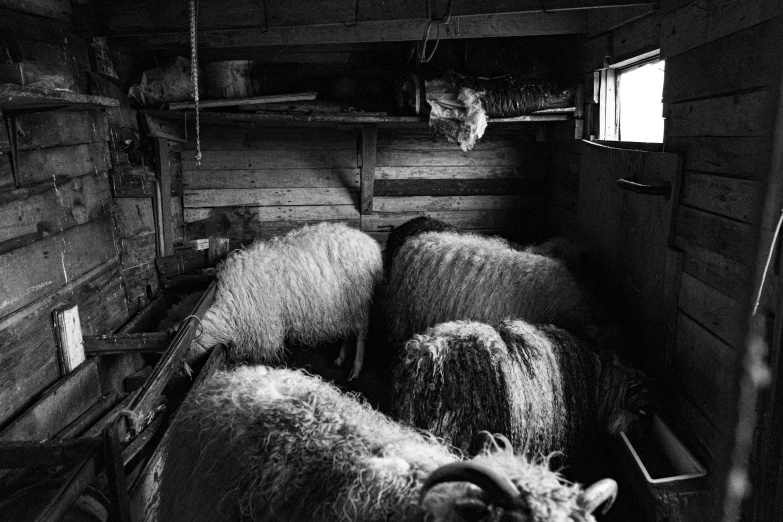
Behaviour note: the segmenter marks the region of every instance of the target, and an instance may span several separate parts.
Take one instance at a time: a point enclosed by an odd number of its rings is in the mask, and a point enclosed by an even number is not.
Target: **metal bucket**
[[[205,68],[207,96],[212,99],[235,98],[249,97],[258,94],[258,81],[256,63],[250,60],[232,60],[208,63]]]

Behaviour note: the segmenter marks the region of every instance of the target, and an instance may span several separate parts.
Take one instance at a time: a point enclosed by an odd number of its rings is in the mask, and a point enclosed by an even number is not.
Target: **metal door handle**
[[[666,201],[670,198],[672,189],[671,183],[667,181],[659,185],[655,185],[643,184],[636,181],[637,177],[631,177],[627,178],[622,178],[617,180],[618,187],[622,189],[645,195],[658,195],[663,196]]]

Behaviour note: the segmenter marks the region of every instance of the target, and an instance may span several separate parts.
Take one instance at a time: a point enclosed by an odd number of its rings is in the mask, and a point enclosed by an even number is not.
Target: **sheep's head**
[[[546,458],[535,463],[516,456],[508,449],[491,452],[486,451],[471,461],[452,463],[437,469],[428,477],[421,491],[420,503],[426,514],[424,519],[431,522],[594,522],[593,512],[602,505],[606,514],[617,494],[617,483],[610,479],[600,480],[586,489],[566,481],[558,474],[550,470]]]

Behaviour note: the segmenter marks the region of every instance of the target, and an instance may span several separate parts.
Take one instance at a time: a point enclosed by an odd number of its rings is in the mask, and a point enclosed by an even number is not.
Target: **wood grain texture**
[[[711,250],[721,255],[744,264],[750,263],[752,258],[751,251],[754,244],[756,231],[754,226],[681,205],[677,211],[675,235],[686,241]]]
[[[454,211],[448,210],[419,212],[413,211],[381,213],[376,213],[362,217],[362,230],[368,232],[390,232],[392,228],[418,216],[425,215],[465,229],[502,229],[518,227],[528,229],[532,229],[532,225],[528,226],[527,222],[541,224],[543,216],[539,215],[540,206],[537,202],[532,208],[519,208],[512,212],[507,210],[497,211]]]
[[[517,146],[515,147],[484,151],[476,150],[467,152],[457,151],[446,153],[446,152],[435,154],[425,151],[418,151],[387,149],[379,149],[378,154],[378,167],[423,166],[433,167],[456,166],[517,166],[524,163],[537,152],[533,146]]]
[[[766,136],[771,133],[771,126],[774,113],[771,109],[774,105],[774,92],[767,90],[679,103],[664,104],[665,132],[666,137],[695,136],[727,136],[731,137]]]
[[[260,149],[267,150],[287,151],[294,150],[355,150],[358,143],[358,133],[353,130],[313,128],[299,128],[259,127],[244,125],[210,124],[202,127],[200,136],[203,150],[216,151],[256,151]],[[195,150],[195,130],[192,118],[190,118],[188,132],[189,141],[183,146],[183,150]]]
[[[502,178],[489,180],[475,179],[435,180],[381,180],[376,183],[376,193],[380,196],[452,196],[526,194],[530,194],[542,192],[544,183],[542,179],[531,178],[527,179],[511,179]]]
[[[683,170],[714,173],[759,180],[764,179],[770,155],[770,140],[766,137],[666,137],[667,150],[680,153],[684,159]]]
[[[91,359],[86,361],[73,372],[59,380],[55,386],[45,392],[40,399],[0,433],[0,440],[40,440],[50,438],[62,430],[98,401],[101,395],[98,371],[97,360]]]
[[[757,181],[744,180],[686,171],[683,177],[681,192],[681,202],[688,206],[746,222],[755,222],[758,218],[758,208],[760,204],[761,186]]]
[[[97,172],[106,172],[108,168],[108,149],[105,142],[100,143],[84,144],[33,150],[21,151],[18,156],[18,177],[21,187],[61,177],[78,177]]]
[[[84,336],[84,343],[85,352],[89,355],[112,355],[128,353],[159,353],[164,351],[171,339],[171,335],[166,332],[148,332],[144,333],[114,334],[95,336]]]
[[[439,197],[425,196],[403,197],[376,197],[374,209],[376,212],[387,213],[412,211],[417,212],[472,210],[513,210],[525,208],[531,206],[536,198],[511,195],[504,196],[451,196]]]
[[[322,220],[327,221],[358,220],[360,213],[355,205],[323,205],[315,206],[303,205],[301,206],[244,207],[243,213],[252,213],[255,219],[260,222],[275,221],[313,221]],[[194,208],[185,210],[185,223],[191,223],[212,217],[217,217],[228,210],[221,208]]]
[[[304,150],[292,155],[290,150],[255,150],[242,152],[232,151],[205,151],[202,158],[201,169],[275,169],[298,168],[349,168],[358,166],[356,149],[334,149],[332,150]],[[195,160],[189,155],[182,157],[183,173],[186,177],[189,172],[198,170],[195,164]]]
[[[689,2],[681,4],[678,9],[667,12],[662,18],[661,37],[661,57],[666,59],[705,44],[736,33],[783,14],[783,8],[778,0],[759,0],[751,2],[737,2],[721,0],[710,0],[704,5],[699,5]]]
[[[296,188],[354,188],[358,189],[360,168],[348,168],[260,169],[256,170],[210,169],[191,170],[184,173],[183,187],[190,190],[205,189],[243,189]]]
[[[420,167],[398,167],[392,166],[376,167],[376,180],[443,180],[460,179],[467,180],[480,179],[527,178],[540,176],[544,170],[544,161],[537,158],[533,158],[523,165],[493,166],[449,167],[428,166]]]
[[[118,165],[112,169],[109,176],[110,184],[112,191],[112,195],[116,198],[152,198],[155,192],[155,187],[154,182],[155,178],[154,174],[146,167],[126,165]]]
[[[375,179],[375,172],[377,161],[377,151],[378,125],[366,125],[362,127],[362,137],[361,142],[362,158],[360,179],[361,177],[359,204],[360,210],[362,214],[373,212],[373,202]]]
[[[232,189],[217,189],[185,190],[183,195],[185,208],[217,207],[224,206],[257,206],[318,205],[356,205],[358,197],[357,190],[344,188],[304,189],[248,189],[244,190]]]
[[[160,242],[163,248],[162,255],[169,255],[173,254],[173,233],[171,216],[172,212],[171,195],[172,191],[171,168],[169,161],[169,141],[164,138],[155,138],[155,161],[156,177],[160,190],[160,206],[161,218],[159,221],[160,229],[155,231],[160,237]]]
[[[105,219],[76,226],[58,234],[53,235],[27,246],[0,255],[0,272],[13,275],[0,280],[0,318],[5,316],[49,293],[54,291],[106,261],[117,256],[109,219]]]
[[[70,2],[66,0],[0,0],[0,6],[10,8],[19,11],[49,18],[65,21],[69,21],[72,13]]]
[[[52,111],[50,112],[36,112],[19,115],[16,119],[16,138],[18,150],[28,150],[41,148],[94,143],[99,143],[107,141],[108,131],[107,122],[103,113],[99,111]]]
[[[747,294],[750,290],[750,278],[751,270],[749,266],[740,262],[728,258],[714,251],[689,242],[681,242],[677,245],[685,251],[683,271],[698,279],[739,302],[746,302]]]
[[[701,46],[666,60],[666,78],[669,80],[664,82],[663,100],[667,103],[702,97],[714,96],[767,87],[776,84],[779,80],[780,67],[777,58],[783,50],[779,36],[783,31],[783,18],[777,18]]]
[[[746,310],[744,305],[692,276],[683,273],[681,284],[678,307],[683,312],[728,344],[736,348],[742,345],[746,321],[750,310]]]
[[[111,197],[105,173],[98,173],[50,183],[30,189],[20,189],[0,195],[0,242],[24,236],[31,236],[36,240],[58,233],[108,214]]]
[[[148,198],[122,198],[114,201],[115,219],[119,238],[135,238],[142,236],[150,235],[155,233],[155,224],[152,201]]]

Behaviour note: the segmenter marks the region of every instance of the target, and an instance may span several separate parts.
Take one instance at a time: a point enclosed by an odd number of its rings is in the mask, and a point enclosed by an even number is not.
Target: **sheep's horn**
[[[579,504],[586,510],[591,513],[597,509],[602,504],[606,503],[602,513],[606,514],[612,506],[616,498],[618,491],[618,485],[613,479],[601,479],[590,486],[579,496]]]
[[[506,475],[491,468],[471,462],[456,462],[439,467],[428,476],[421,490],[420,499],[420,504],[431,488],[439,484],[449,482],[469,482],[483,489],[489,496],[493,503],[505,509],[517,509],[525,506],[515,486]]]

